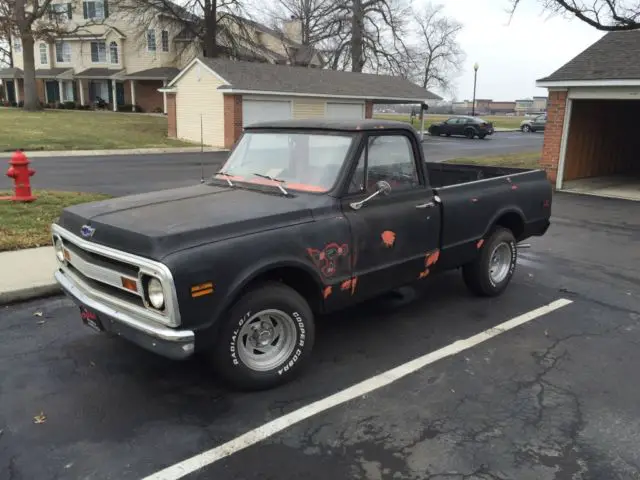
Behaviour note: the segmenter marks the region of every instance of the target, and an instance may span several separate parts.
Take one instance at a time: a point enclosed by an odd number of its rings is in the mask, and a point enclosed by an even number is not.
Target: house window
[[[42,65],[47,65],[48,63],[47,45],[43,43],[40,43],[39,47],[40,63]]]
[[[167,30],[163,30],[161,34],[162,51],[165,52],[169,52],[169,34]]]
[[[92,63],[106,63],[106,45],[104,41],[95,41],[91,43],[91,59]]]
[[[85,19],[101,20],[108,17],[108,4],[106,0],[90,0],[83,2],[83,15]]]
[[[67,42],[60,41],[62,42],[56,42],[55,46],[56,54],[56,61],[59,63],[70,63],[72,58],[71,45]]]
[[[72,7],[71,3],[60,3],[58,4],[50,4],[49,19],[52,21],[64,22],[72,19]]]
[[[151,52],[155,52],[156,50],[156,39],[155,30],[151,29],[150,28],[147,32],[147,50]]]
[[[118,55],[118,46],[116,42],[113,40],[110,44],[110,63],[114,64],[118,64],[119,60]]]

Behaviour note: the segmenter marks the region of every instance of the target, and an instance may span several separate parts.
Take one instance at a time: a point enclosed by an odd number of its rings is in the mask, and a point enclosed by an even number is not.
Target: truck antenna
[[[201,145],[201,155],[200,159],[201,173],[201,178],[200,183],[204,183],[205,182],[204,178],[204,174],[203,155],[204,151],[203,136],[203,125],[202,114],[200,114]]]

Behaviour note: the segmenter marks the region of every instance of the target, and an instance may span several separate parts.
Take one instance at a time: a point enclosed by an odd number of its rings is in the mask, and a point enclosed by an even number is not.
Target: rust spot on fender
[[[433,252],[427,254],[425,260],[425,266],[428,267],[435,265],[438,262],[440,254],[440,250],[438,249]]]
[[[332,294],[332,286],[326,286],[323,291],[323,296],[325,300]]]
[[[357,276],[352,278],[344,281],[341,285],[341,290],[344,291],[348,291],[350,290],[352,296],[355,292],[358,280]]]
[[[484,239],[480,239],[480,241],[479,239],[476,245],[477,249],[479,249],[483,246],[484,242]]]
[[[382,232],[381,237],[384,245],[389,248],[393,247],[394,244],[396,239],[396,235],[394,231],[386,231]]]
[[[421,272],[420,273],[418,279],[422,279],[427,277],[429,275],[430,271],[428,268]]]

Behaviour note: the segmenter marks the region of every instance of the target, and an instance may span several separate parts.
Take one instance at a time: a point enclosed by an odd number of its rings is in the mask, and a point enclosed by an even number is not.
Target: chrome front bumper
[[[113,333],[126,339],[148,350],[163,356],[174,359],[183,359],[189,357],[194,353],[195,337],[194,332],[189,330],[178,330],[164,326],[143,318],[139,318],[116,307],[112,307],[98,297],[91,295],[88,289],[84,289],[79,281],[71,278],[70,274],[60,269],[55,272],[55,278],[67,296],[71,298],[78,306],[87,308],[98,315],[101,324],[105,331]]]

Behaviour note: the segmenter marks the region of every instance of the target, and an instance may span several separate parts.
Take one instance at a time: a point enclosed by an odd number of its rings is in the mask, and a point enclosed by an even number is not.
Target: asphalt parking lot
[[[320,321],[313,364],[307,374],[282,388],[255,394],[229,392],[196,360],[174,364],[116,339],[106,338],[82,326],[77,311],[68,300],[56,297],[0,309],[0,478],[17,479],[298,479],[589,479],[640,479],[640,388],[635,380],[640,359],[640,254],[640,215],[637,203],[557,193],[554,201],[552,227],[545,237],[531,240],[532,248],[521,252],[515,279],[503,297],[487,300],[470,297],[456,272],[433,278],[419,290],[405,289],[403,298],[383,298]],[[329,396],[441,348],[454,349],[452,355],[427,364],[395,382],[363,394],[297,422],[289,421],[298,408],[326,404]],[[567,298],[571,303],[507,331],[503,323],[558,300]],[[489,332],[494,336],[460,351],[465,339]],[[281,420],[285,428],[270,436],[265,423]],[[236,439],[222,452],[214,449]]]
[[[200,181],[202,175],[207,178],[214,174],[222,165],[228,154],[224,152],[209,152],[207,153],[193,153],[150,155],[67,157],[34,157],[31,164],[37,173],[31,180],[34,188],[105,193],[117,196],[191,185]],[[460,157],[472,157],[541,150],[543,136],[540,134],[525,134],[518,132],[500,132],[483,140],[452,137],[426,137],[424,144],[427,161],[437,162]],[[11,179],[0,175],[0,190],[12,188]]]

